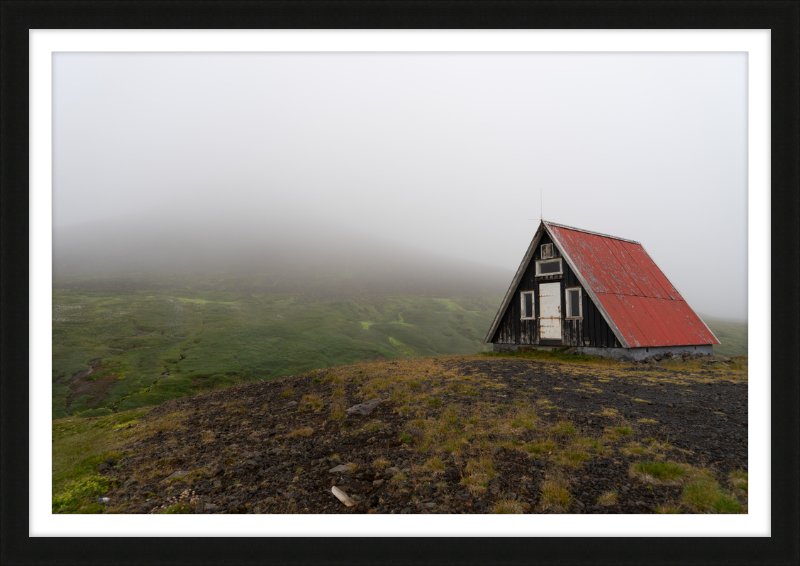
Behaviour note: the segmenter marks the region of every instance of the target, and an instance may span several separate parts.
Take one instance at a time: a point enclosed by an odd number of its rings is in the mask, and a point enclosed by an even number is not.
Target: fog
[[[370,286],[429,293],[504,292],[538,225],[539,218],[640,241],[695,311],[720,317],[747,318],[747,60],[745,54],[471,54],[110,54],[58,53],[53,58],[53,196],[55,278],[128,277],[127,284],[154,283],[159,273],[196,273],[224,268],[266,274],[282,273],[295,283],[326,273],[337,275],[343,286],[361,292]]]

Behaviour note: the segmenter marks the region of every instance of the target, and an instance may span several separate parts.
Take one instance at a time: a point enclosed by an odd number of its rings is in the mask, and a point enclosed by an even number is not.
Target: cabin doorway
[[[539,322],[540,340],[552,341],[556,341],[560,342],[562,338],[561,329],[561,285],[559,281],[552,283],[539,283],[539,305],[540,309],[539,318]]]

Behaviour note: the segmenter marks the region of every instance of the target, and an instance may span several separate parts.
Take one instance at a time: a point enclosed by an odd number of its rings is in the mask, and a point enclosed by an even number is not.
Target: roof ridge
[[[590,234],[595,235],[602,237],[623,241],[636,244],[641,246],[642,244],[640,242],[632,240],[625,238],[615,236],[592,231],[548,221],[543,221],[548,225],[571,230]]]

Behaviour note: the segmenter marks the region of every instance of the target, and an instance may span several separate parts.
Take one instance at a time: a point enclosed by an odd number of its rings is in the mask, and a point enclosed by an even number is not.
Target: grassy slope
[[[97,416],[161,403],[165,400],[235,383],[302,373],[317,368],[382,357],[389,358],[474,353],[487,349],[481,342],[499,301],[498,297],[449,299],[412,296],[392,296],[335,301],[299,302],[286,295],[247,295],[208,291],[85,292],[54,289],[53,297],[53,419],[70,415]],[[63,382],[79,372],[88,370],[90,360],[99,360],[99,369],[88,378],[94,379],[114,374],[113,383],[102,399],[95,395],[78,396],[65,406],[71,391]],[[170,376],[159,377],[167,370]]]
[[[715,319],[704,316],[702,318],[721,343],[720,345],[715,345],[713,349],[715,354],[730,357],[735,356],[748,355],[748,325],[746,321],[738,321],[727,319]]]

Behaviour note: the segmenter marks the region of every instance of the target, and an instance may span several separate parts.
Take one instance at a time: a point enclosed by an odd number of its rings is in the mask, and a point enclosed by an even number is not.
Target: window
[[[521,319],[526,320],[535,319],[534,304],[534,291],[527,291],[525,292],[521,292]]]
[[[562,268],[561,259],[552,259],[554,260],[540,261],[536,261],[536,276],[551,275],[558,275],[562,274]]]
[[[566,291],[566,304],[567,318],[582,318],[582,292],[581,288],[568,288]]]
[[[541,259],[549,259],[553,258],[553,244],[551,243],[549,244],[545,244],[541,245]]]

